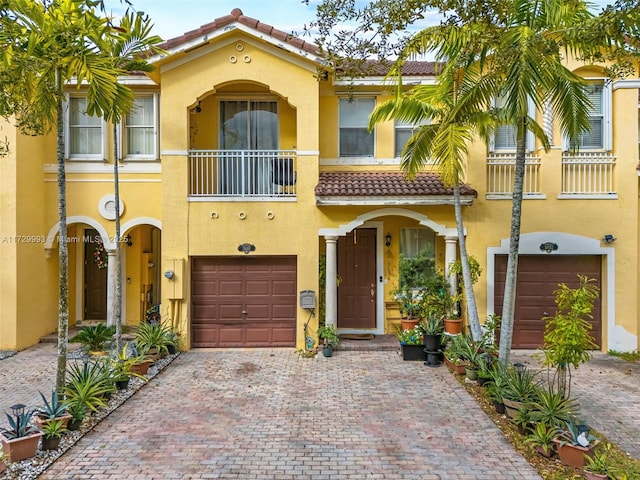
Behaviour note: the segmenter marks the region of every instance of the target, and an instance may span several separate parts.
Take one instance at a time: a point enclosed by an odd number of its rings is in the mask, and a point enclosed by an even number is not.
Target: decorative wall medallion
[[[98,203],[98,210],[102,217],[108,220],[115,220],[115,196],[112,194],[107,194],[100,199]],[[119,209],[120,217],[122,217],[124,210],[124,204],[121,197],[119,200]]]

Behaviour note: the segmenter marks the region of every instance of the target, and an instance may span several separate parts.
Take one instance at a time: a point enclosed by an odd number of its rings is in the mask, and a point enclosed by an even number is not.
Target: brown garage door
[[[544,323],[541,318],[546,314],[554,315],[556,311],[554,292],[560,282],[572,287],[578,286],[577,274],[597,279],[596,285],[601,289],[601,257],[585,255],[575,256],[553,255],[520,255],[518,263],[518,276],[516,290],[515,316],[512,347],[517,348],[530,349],[542,346],[544,337]],[[501,315],[502,309],[507,260],[507,255],[500,255],[495,258],[495,309],[497,314]],[[601,345],[601,303],[599,297],[594,305],[591,333],[597,344]]]
[[[296,257],[192,257],[191,299],[192,347],[240,347],[295,346],[297,301],[296,276]]]

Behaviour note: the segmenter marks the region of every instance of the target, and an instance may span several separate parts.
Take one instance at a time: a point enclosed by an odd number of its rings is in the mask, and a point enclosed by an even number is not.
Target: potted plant
[[[451,349],[449,345],[449,348],[445,349],[444,354],[445,362],[451,371],[457,375],[464,375],[466,370],[466,364],[458,354],[455,350]]]
[[[12,411],[12,415],[5,413],[10,427],[0,430],[0,439],[2,446],[3,453],[9,462],[15,462],[27,459],[35,456],[40,438],[44,434],[30,423],[34,412],[30,410],[25,410],[26,406],[22,404],[17,404],[10,407]]]
[[[99,407],[107,407],[106,398],[115,388],[109,369],[105,367],[104,361],[86,361],[82,363],[75,363],[69,366],[67,373],[67,381],[65,387],[65,396],[68,403],[80,403],[84,405],[87,410],[93,412],[97,411]]]
[[[53,419],[43,425],[41,429],[43,433],[42,442],[42,450],[54,450],[58,449],[62,436],[67,430],[62,419]]]
[[[545,457],[549,458],[553,455],[555,447],[554,439],[556,438],[559,433],[558,428],[543,422],[539,423],[535,423],[529,434],[525,439],[524,442],[532,445],[539,454]]]
[[[423,331],[417,324],[416,326],[410,329],[402,330],[397,333],[397,336],[401,346],[403,360],[407,361],[426,360],[426,355],[425,353]]]
[[[172,331],[168,326],[160,322],[145,322],[140,323],[136,328],[134,341],[139,351],[144,352],[155,361],[169,353],[169,345],[176,346],[177,340]]]
[[[583,422],[577,424],[573,416],[565,425],[554,440],[560,460],[564,463],[573,467],[582,469],[585,464],[585,456],[592,456],[595,449],[599,443],[598,439],[590,433],[590,428]]]
[[[560,427],[564,425],[569,421],[571,417],[577,414],[579,409],[577,402],[564,396],[561,392],[556,392],[549,388],[538,390],[537,399],[531,405],[531,414],[533,422],[539,422],[546,423],[555,427]]]
[[[133,376],[140,378],[146,381],[148,379],[136,371],[136,366],[146,359],[144,355],[134,355],[129,343],[125,343],[121,351],[116,353],[110,357],[110,363],[111,373],[117,389],[123,390],[127,388],[130,378]]]
[[[600,444],[594,450],[591,456],[586,456],[584,468],[586,477],[587,480],[607,480],[610,474],[612,475],[616,473],[615,468],[611,465],[609,457],[611,450],[611,444],[607,443],[606,445]]]
[[[520,409],[512,420],[518,429],[518,432],[522,435],[526,435],[528,431],[532,428],[533,424],[531,414],[531,412],[527,407]]]
[[[555,368],[555,381],[551,380],[547,383],[556,385],[556,391],[561,392],[566,398],[570,396],[571,367],[577,368],[582,363],[588,361],[591,356],[591,350],[598,348],[593,338],[590,334],[591,325],[586,319],[591,317],[592,310],[599,293],[598,288],[593,284],[594,280],[578,274],[579,284],[578,288],[570,288],[564,284],[560,284],[558,290],[554,291],[557,308],[556,316],[544,317],[545,327],[543,350],[545,359],[544,365],[551,368]]]
[[[42,430],[43,425],[55,419],[57,420],[61,420],[65,428],[72,417],[67,410],[67,404],[61,401],[55,389],[53,389],[50,400],[49,400],[39,391],[43,404],[35,409],[34,422],[37,428]]]
[[[510,366],[504,370],[505,383],[505,387],[503,391],[503,402],[505,405],[507,415],[511,418],[514,418],[518,410],[527,406],[538,399],[538,393],[540,390],[541,381],[536,378],[539,372],[531,371],[522,365]]]
[[[75,343],[80,343],[83,350],[93,355],[100,356],[106,355],[106,351],[116,332],[115,326],[108,326],[102,323],[97,323],[99,324],[84,327],[73,337],[68,341]]]
[[[85,417],[87,412],[87,408],[85,404],[81,402],[76,399],[72,400],[74,401],[67,402],[67,410],[71,417],[67,425],[67,430],[72,431],[80,430],[79,429]]]
[[[323,325],[318,328],[317,333],[318,337],[321,342],[323,346],[323,355],[326,357],[331,357],[333,349],[339,345],[339,337],[335,325]]]
[[[441,342],[441,337],[444,330],[443,321],[443,317],[432,314],[430,314],[419,324],[424,334],[424,339],[425,349],[428,351],[436,351],[440,350]]]
[[[393,292],[394,298],[399,307],[401,315],[401,330],[409,330],[415,327],[420,322],[421,302],[421,295],[419,289],[407,286],[403,286]]]

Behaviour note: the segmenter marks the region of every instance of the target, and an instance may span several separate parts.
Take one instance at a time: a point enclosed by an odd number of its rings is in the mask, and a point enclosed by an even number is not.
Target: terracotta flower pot
[[[462,333],[462,319],[451,319],[445,318],[444,321],[445,332],[454,335]]]
[[[41,432],[36,432],[24,437],[22,437],[9,440],[0,432],[0,439],[2,444],[3,452],[9,462],[15,462],[27,459],[35,456],[37,451],[38,446],[40,439],[44,434]]]
[[[585,456],[587,455],[592,456],[594,450],[599,443],[598,439],[595,441],[588,447],[582,447],[578,445],[573,445],[568,443],[564,443],[558,439],[554,439],[554,443],[556,443],[556,447],[558,454],[558,456],[562,463],[576,468],[583,469],[585,464]]]
[[[408,329],[412,329],[418,325],[419,321],[417,318],[413,319],[402,318],[401,321],[401,327],[403,331]]]
[[[609,477],[605,474],[599,474],[590,472],[586,470],[585,471],[585,476],[586,480],[608,480]]]
[[[42,417],[36,414],[33,418],[34,418],[34,423],[36,427],[40,430],[42,430],[44,425],[48,424],[52,419]],[[68,424],[72,417],[69,413],[60,417],[56,417],[55,420],[62,420],[62,424],[66,429],[68,426]]]

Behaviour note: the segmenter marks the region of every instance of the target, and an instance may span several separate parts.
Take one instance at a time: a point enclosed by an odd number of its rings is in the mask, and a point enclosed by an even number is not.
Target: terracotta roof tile
[[[220,29],[232,23],[237,22],[267,34],[277,39],[307,52],[318,55],[319,53],[318,47],[311,43],[292,36],[290,34],[277,29],[256,19],[244,15],[241,9],[235,8],[227,15],[217,18],[213,21],[177,37],[165,41],[160,47],[166,50],[169,50],[182,44]]]
[[[315,188],[315,194],[319,197],[327,197],[338,196],[342,197],[373,196],[430,196],[453,195],[453,189],[444,187],[439,175],[434,173],[419,173],[413,181],[408,181],[402,172],[321,172],[318,184]],[[477,197],[477,191],[465,184],[461,185],[461,195]]]

